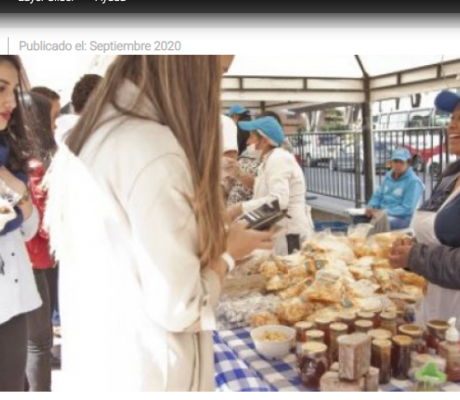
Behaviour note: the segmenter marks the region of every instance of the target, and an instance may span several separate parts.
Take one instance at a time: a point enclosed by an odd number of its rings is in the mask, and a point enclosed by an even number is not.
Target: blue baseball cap
[[[240,105],[236,104],[232,106],[231,107],[228,112],[227,115],[231,117],[232,116],[236,114],[238,115],[248,113],[246,112],[250,111]]]
[[[285,140],[285,135],[282,127],[274,117],[267,116],[267,117],[258,118],[252,121],[242,121],[237,124],[242,129],[248,131],[256,131],[265,137],[269,139],[272,144],[276,146],[280,146]]]
[[[411,155],[408,149],[404,148],[397,148],[399,149],[395,149],[393,153],[392,152],[391,160],[398,160],[407,161],[411,159]]]
[[[437,95],[435,99],[435,107],[440,110],[447,112],[452,113],[455,109],[460,103],[460,96],[455,93],[450,91],[444,90]]]

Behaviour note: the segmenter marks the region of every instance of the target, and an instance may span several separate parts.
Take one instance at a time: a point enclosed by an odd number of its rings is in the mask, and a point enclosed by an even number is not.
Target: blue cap
[[[452,113],[455,109],[460,103],[460,97],[459,95],[455,93],[450,91],[446,90],[442,91],[436,96],[435,101],[435,105],[437,109],[447,112]]]
[[[408,149],[404,148],[397,148],[399,149],[395,149],[393,153],[392,152],[391,160],[398,160],[407,161],[411,159],[411,155]]]
[[[231,117],[232,116],[236,114],[238,115],[248,113],[246,112],[250,111],[240,105],[236,104],[232,106],[231,107],[228,112],[227,115]]]
[[[279,146],[283,143],[285,139],[285,135],[282,127],[274,117],[267,116],[267,117],[258,118],[252,121],[242,121],[237,124],[242,129],[248,131],[257,131],[262,135],[270,140],[274,145]]]

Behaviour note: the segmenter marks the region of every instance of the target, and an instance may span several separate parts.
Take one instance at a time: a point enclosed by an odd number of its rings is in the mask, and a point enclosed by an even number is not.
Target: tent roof
[[[415,93],[432,91],[447,88],[460,87],[460,54],[458,55],[427,55],[423,56],[401,55],[337,55],[331,56],[317,55],[299,56],[237,55],[223,82],[223,95],[224,107],[236,102],[243,103],[248,107],[285,108],[287,104],[294,108],[322,107],[326,104],[339,105],[361,103],[365,98],[365,82],[362,67],[369,77],[370,93],[370,101],[375,101],[406,96]],[[32,85],[49,86],[60,93],[64,102],[68,101],[74,84],[84,73],[104,73],[113,56],[96,56],[72,54],[47,55],[37,54],[22,55]]]

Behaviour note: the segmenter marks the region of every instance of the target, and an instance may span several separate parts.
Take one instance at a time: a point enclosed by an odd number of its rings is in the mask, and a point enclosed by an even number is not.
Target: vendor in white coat
[[[248,152],[260,158],[261,162],[254,185],[254,196],[252,200],[232,207],[229,211],[231,216],[235,217],[242,213],[246,213],[256,209],[265,204],[270,204],[275,200],[279,201],[281,209],[287,209],[290,218],[286,218],[277,224],[286,232],[278,237],[275,244],[275,254],[284,255],[289,254],[300,247],[301,242],[312,234],[314,230],[310,210],[305,201],[306,186],[303,172],[293,155],[280,147],[286,138],[281,125],[272,117],[263,117],[250,121],[243,121],[238,124],[240,128],[251,132],[248,142]]]

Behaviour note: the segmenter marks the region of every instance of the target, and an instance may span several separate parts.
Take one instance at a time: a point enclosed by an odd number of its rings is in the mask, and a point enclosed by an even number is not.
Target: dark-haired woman
[[[38,227],[38,213],[31,200],[27,185],[28,160],[36,155],[35,142],[30,132],[25,129],[28,125],[24,122],[21,89],[25,77],[19,57],[0,55],[0,178],[2,185],[17,193],[20,199],[14,207],[15,217],[4,226],[0,233],[0,391],[22,391],[24,387],[24,379],[27,355],[27,313],[37,308],[42,304],[35,282],[25,243],[29,239],[35,235]]]

